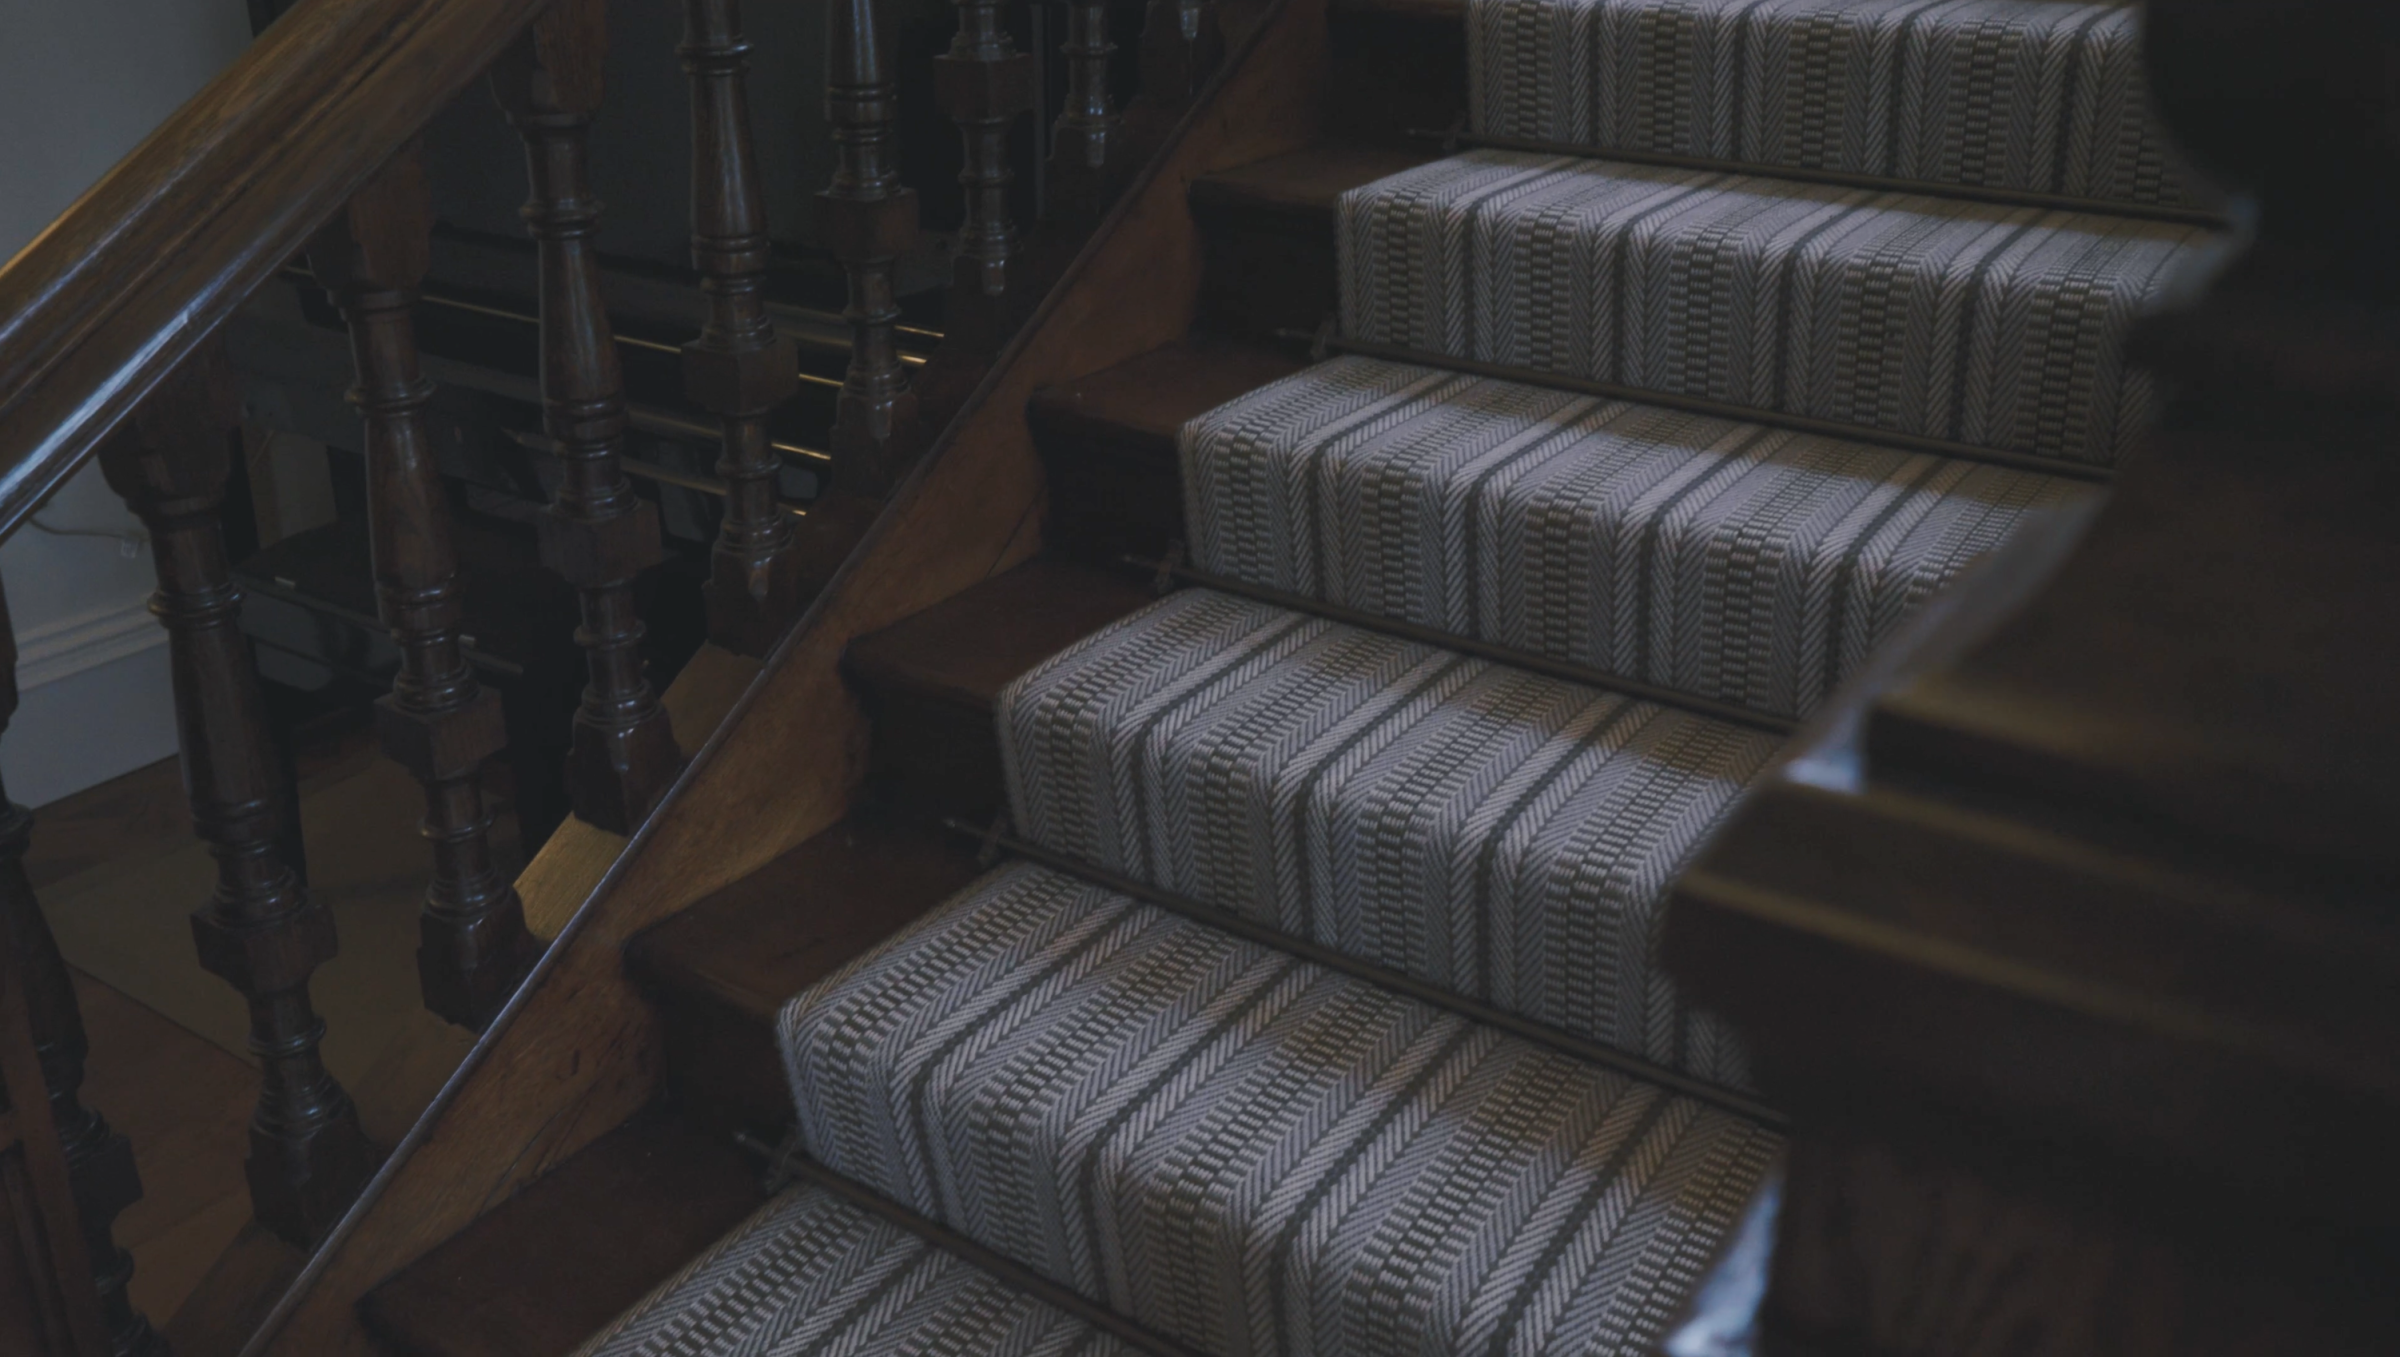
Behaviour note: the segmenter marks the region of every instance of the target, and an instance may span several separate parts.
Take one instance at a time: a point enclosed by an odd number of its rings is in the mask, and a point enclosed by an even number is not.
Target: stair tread
[[[1341,283],[1343,333],[1361,340],[2035,456],[2109,465],[2152,410],[2155,389],[2120,360],[2131,325],[2215,239],[2199,226],[1553,156],[1479,149],[1393,176],[1342,201],[1337,228],[1348,243]]]
[[[971,846],[957,836],[887,816],[856,813],[758,870],[636,936],[626,947],[627,967],[649,987],[661,1010],[669,1082],[691,1116],[725,1129],[765,1130],[788,1122],[791,1103],[773,1033],[774,1014],[790,994],[828,975],[969,882],[978,871]]]
[[[1048,849],[1460,995],[1721,1085],[1744,1080],[1742,1056],[1720,1024],[1677,1000],[1655,958],[1657,925],[1673,875],[1781,744],[1779,736],[1220,593],[1192,588],[1114,625],[1034,670],[1005,694],[999,725],[1016,833]]]
[[[1615,149],[2143,203],[2187,202],[2165,135],[2150,112],[2138,41],[2138,7],[2111,0],[1978,0],[1929,6],[1920,0],[1634,0],[1482,0],[1459,8],[1479,70],[1471,121],[1477,133],[1586,145],[1601,157]]]
[[[1335,14],[1390,16],[1449,22],[1463,22],[1468,14],[1468,0],[1333,0],[1331,7]]]
[[[371,1291],[359,1304],[366,1322],[382,1340],[412,1357],[543,1357],[571,1352],[596,1329],[668,1277],[761,1202],[758,1165],[727,1140],[702,1134],[669,1116],[647,1114],[605,1135]]]
[[[1023,864],[1002,870],[833,982],[797,997],[785,1018],[806,1146],[815,1159],[1196,1350],[1354,1357],[1400,1351],[1649,1351],[1736,1224],[1781,1143],[1756,1123],[1056,873]]]
[[[853,641],[843,662],[855,682],[987,712],[998,692],[1011,680],[1066,645],[1150,601],[1150,594],[1125,572],[1041,558],[987,580],[897,624]]]
[[[1773,716],[1805,716],[1915,609],[2029,517],[2081,499],[2086,487],[2065,478],[1370,358],[1342,357],[1246,394],[1199,417],[1180,469],[1193,516],[1185,531],[1195,565],[1208,572]]]
[[[662,1352],[773,1352],[788,1357],[828,1357],[832,1354],[975,1354],[979,1357],[1124,1357],[1132,1351],[1092,1326],[1000,1281],[954,1255],[812,1185],[786,1191],[593,1338],[593,1357],[655,1357]]]
[[[952,833],[899,821],[863,816],[832,827],[758,870],[638,935],[627,946],[629,962],[646,978],[675,992],[710,997],[760,1024],[768,1024],[790,995],[862,953],[882,937],[964,886],[978,872],[971,846]]]
[[[1194,337],[1153,351],[1088,376],[1045,388],[1035,393],[1029,410],[1038,436],[1048,440],[1081,438],[1114,448],[1173,457],[1179,432],[1186,423],[1218,406],[1309,366],[1307,360],[1274,347],[1211,337]]]
[[[1191,185],[1191,198],[1196,208],[1260,213],[1308,220],[1329,219],[1340,196],[1349,190],[1441,158],[1443,153],[1431,147],[1415,148],[1330,140],[1295,151],[1200,176]]]

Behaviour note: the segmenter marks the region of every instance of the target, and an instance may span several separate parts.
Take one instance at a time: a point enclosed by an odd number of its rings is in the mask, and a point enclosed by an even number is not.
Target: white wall
[[[36,806],[173,753],[175,738],[163,634],[145,612],[153,577],[146,547],[127,556],[122,538],[140,531],[93,467],[68,484],[37,515],[39,524],[105,536],[52,535],[29,525],[0,547],[0,564],[19,646],[23,705],[0,744],[0,771],[11,799]],[[0,158],[0,257],[13,255],[249,43],[245,0],[0,0],[0,127],[8,130]]]

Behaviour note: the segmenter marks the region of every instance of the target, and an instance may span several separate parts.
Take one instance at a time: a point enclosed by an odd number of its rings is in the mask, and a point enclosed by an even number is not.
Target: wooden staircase
[[[654,814],[624,838],[572,824],[517,885],[548,953],[263,1322],[243,1357],[563,1355],[758,1206],[792,1110],[774,1030],[781,1005],[953,895],[994,859],[1006,797],[994,713],[1002,689],[1055,652],[1175,587],[1186,533],[1177,438],[1187,420],[1321,358],[1337,296],[1334,207],[1344,191],[1439,157],[1467,102],[1463,7],[1445,0],[1219,0],[1226,63],[1135,176],[1079,254],[1039,265],[1048,287],[1007,345],[947,380],[956,417],[873,497],[841,491],[821,503],[810,569],[824,585],[761,662],[724,657],[682,690],[712,731]],[[1758,1031],[1770,1098],[1778,1068],[1833,1071],[1886,1112],[1927,1094],[1987,1096],[1974,1121],[1931,1108],[1862,1128],[1829,1101],[1789,1108],[1802,1211],[1790,1214],[1769,1300],[1763,1256],[1728,1263],[1753,1312],[1801,1316],[1807,1351],[1948,1354],[1940,1322],[1988,1304],[2029,1319],[1977,1328],[2070,1357],[2107,1351],[2116,1297],[2093,1301],[2062,1259],[2095,1258],[2188,1288],[2165,1300],[2124,1283],[2143,1316],[2237,1315],[2211,1354],[2271,1353],[2279,1306],[2322,1352],[2400,1329],[2373,1287],[2267,1267],[2235,1236],[2273,1211],[2254,1191],[2195,1253],[2138,1193],[2056,1207],[2061,1188],[2109,1179],[2111,1118],[2151,1116],[2106,1090],[2108,1064],[2006,1067],[2008,1081],[1940,1069],[1941,1049],[1884,1031],[1882,1003],[1952,1021],[2000,1066],[2010,1041],[2046,1031],[2031,1006],[2065,994],[2104,1041],[2125,1040],[2155,1013],[2077,989],[2067,948],[1971,919],[2017,948],[1998,981],[1954,961],[1987,935],[1890,949],[1869,968],[1832,965],[1846,887],[1874,875],[1871,846],[1817,874],[1825,931],[1780,952],[1757,940],[1773,929],[1806,932],[1769,907],[1807,850],[1743,819],[1675,924],[1675,966]],[[2074,543],[2081,520],[2027,540],[1800,737],[1803,751],[1890,754],[1894,716],[1865,736],[1868,708],[1955,661],[2026,605]],[[1941,769],[1950,809],[2064,834],[2044,808],[2106,800],[2089,785],[2064,794],[2007,757],[2034,742],[2020,731],[1958,756],[1921,702],[1917,767]],[[2338,232],[2285,248],[2241,295],[2273,324],[2201,326],[2200,355],[2155,344],[2188,374],[2239,375],[2226,353],[2290,354],[2289,277],[2327,291],[2326,262],[2358,239]],[[2190,958],[2230,993],[2236,949],[2176,951],[2182,933],[2156,922],[2120,937],[2129,987]],[[2221,864],[2168,798],[2106,847],[2182,860],[2188,876]],[[2259,6],[2158,2],[2179,60],[2198,65],[2192,33],[2257,35]],[[1922,783],[1834,807],[1789,769],[1767,805],[1809,804],[1831,843]],[[2381,366],[2306,379],[2369,413],[2326,434],[2353,444],[2395,405]],[[2259,1124],[2232,1127],[2176,1183],[2184,1201],[2210,1201],[2243,1155],[2259,1156]],[[2327,1207],[2372,1272],[2396,1253],[2354,1204]],[[2208,457],[2241,450],[2272,390],[2248,407],[2205,409],[2229,433]],[[2014,994],[2009,1002],[1950,1010],[1946,967]],[[2363,3],[2328,4],[2312,42],[2368,32]],[[1901,915],[1958,864],[1932,854],[1892,908]],[[2177,504],[2154,477],[2126,492],[2154,528]],[[2332,356],[2390,353],[2369,325],[2345,331]],[[2364,974],[2322,945],[2289,973]],[[2263,1277],[2270,1288],[2225,1305],[2189,1295]],[[1933,1239],[1956,1275],[1927,1276],[1908,1252]],[[1922,1300],[1933,1318],[1912,1330],[1881,1308]],[[1847,975],[1842,1001],[1811,1008],[1807,987]],[[2205,659],[2213,652],[2165,629],[2159,652]],[[2363,870],[2339,879],[2366,899],[2390,883]],[[1909,1194],[1958,1204],[1959,1220],[1913,1206]],[[2327,110],[2296,93],[2269,111]],[[2322,1194],[2338,1169],[2298,1174]],[[2330,1295],[2339,1323],[2306,1312]],[[2366,1137],[2326,1136],[2345,1155]]]
[[[421,1357],[564,1353],[600,1322],[640,1297],[761,1199],[764,1157],[791,1116],[773,1025],[783,1001],[958,891],[990,861],[975,837],[948,825],[990,825],[1004,802],[993,703],[1004,685],[1063,647],[1155,598],[1153,569],[1182,537],[1176,433],[1188,418],[1307,365],[1307,346],[1287,336],[1314,332],[1334,305],[1333,207],[1341,192],[1439,153],[1406,133],[1453,119],[1464,95],[1458,7],[1352,2],[1321,10],[1306,2],[1283,5],[1274,23],[1325,23],[1328,89],[1404,58],[1442,75],[1368,121],[1329,120],[1323,140],[1198,173],[1156,209],[1185,217],[1195,259],[1173,286],[1188,291],[1191,322],[1157,344],[1030,389],[1013,412],[987,387],[978,417],[1017,421],[1047,478],[1049,500],[1041,553],[846,642],[835,672],[858,708],[863,757],[843,818],[626,939],[620,964],[656,1015],[657,1099],[371,1289],[358,1304],[367,1330],[387,1351]],[[628,1188],[634,1164],[691,1154],[660,1187]],[[1223,88],[1202,116],[1240,118]],[[1287,55],[1262,46],[1248,55],[1260,67]]]
[[[791,1116],[773,1025],[782,1002],[921,915],[978,874],[1004,797],[993,718],[999,690],[1052,653],[1151,599],[1184,536],[1176,435],[1189,418],[1301,368],[1335,300],[1333,208],[1341,192],[1434,157],[1465,102],[1460,8],[1421,0],[1287,0],[1253,19],[1227,14],[1238,48],[1219,82],[1058,286],[729,721],[684,793],[593,895],[557,963],[489,1057],[510,1073],[476,1072],[425,1124],[430,1138],[348,1240],[338,1240],[262,1352],[385,1351],[432,1357],[564,1353],[759,1201],[766,1154]],[[2035,1247],[2078,1247],[2113,1227],[2026,1210],[2004,1218]],[[505,1090],[537,1069],[589,1060],[539,1101]],[[1846,1189],[1867,1193],[1916,1180],[1853,1164]],[[412,1208],[459,1178],[475,1207]]]

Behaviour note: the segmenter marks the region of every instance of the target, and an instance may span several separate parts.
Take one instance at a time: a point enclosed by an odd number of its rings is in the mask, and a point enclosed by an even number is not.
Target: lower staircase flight
[[[2120,359],[2129,322],[2214,247],[2139,110],[2128,7],[2021,0],[1781,0],[1743,6],[1651,0],[1470,0],[1475,132],[1565,144],[1559,152],[1473,148],[1349,191],[1336,219],[1343,335],[1423,359],[1340,356],[1247,391],[1184,425],[1179,457],[1191,565],[1230,586],[1183,589],[1109,624],[1009,682],[994,701],[1011,833],[1034,846],[785,1004],[777,1030],[802,1155],[853,1193],[795,1186],[590,1341],[592,1355],[737,1353],[1641,1354],[1656,1350],[1772,1175],[1781,1140],[1729,1031],[1684,1004],[1654,959],[1668,885],[1783,741],[1907,616],[2030,518],[2094,493],[2153,400]],[[1038,1297],[890,1222],[928,1220],[1056,1290]],[[1743,160],[1745,173],[1610,161],[1611,150]],[[1827,171],[1910,179],[1905,192],[1825,183]],[[1842,108],[1843,93],[1883,100],[1889,127]]]

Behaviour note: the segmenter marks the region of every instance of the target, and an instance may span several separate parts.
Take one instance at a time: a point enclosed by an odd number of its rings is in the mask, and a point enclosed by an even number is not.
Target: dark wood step
[[[1361,18],[1404,18],[1451,24],[1463,24],[1467,11],[1466,0],[1331,0],[1330,11],[1338,22]]]
[[[791,1103],[774,1034],[774,1022],[783,1003],[969,883],[980,872],[971,842],[933,826],[863,815],[829,829],[754,873],[637,936],[627,946],[627,964],[657,1000],[665,1029],[666,1078],[680,1110],[691,1120],[728,1132],[737,1128],[769,1133],[791,1120]]]
[[[949,815],[981,823],[998,813],[1004,799],[992,718],[994,698],[1008,682],[1071,643],[1147,603],[1152,597],[1139,580],[1119,571],[1058,560],[1038,560],[996,577],[900,623],[851,643],[843,665],[875,723],[866,796],[892,811],[929,819]]]
[[[1324,128],[1334,138],[1405,145],[1411,129],[1447,129],[1465,124],[1468,88],[1463,0],[1334,0],[1329,18]]]
[[[568,1352],[733,1227],[763,1201],[760,1164],[721,1135],[705,1134],[680,1120],[654,1111],[605,1135],[369,1293],[360,1303],[364,1321],[378,1340],[399,1357],[550,1357]]]
[[[1173,542],[1185,539],[1177,444],[1179,430],[1189,420],[1225,402],[1304,368],[1308,360],[1289,349],[1221,339],[1197,338],[1170,345],[1098,373],[1036,392],[1028,415],[1049,474],[1051,513],[1048,538],[1058,548],[1095,563],[1110,564],[1127,555],[1156,558]]]
[[[1280,329],[1312,331],[1336,309],[1338,300],[1334,226],[1335,206],[1343,192],[1440,157],[1439,147],[1428,144],[1389,145],[1355,141],[1328,141],[1305,149],[1201,177],[1190,186],[1190,202],[1206,233],[1203,311],[1208,329],[1242,337],[1263,338]]]
[[[848,820],[634,938],[626,948],[627,967],[654,995],[665,1030],[666,1082],[680,1112],[690,1121],[720,1129],[771,1132],[792,1116],[773,1024],[783,1003],[970,883],[980,872],[973,841],[939,828],[940,815],[988,819],[1004,799],[992,715],[997,694],[1009,681],[1065,646],[1150,601],[1151,594],[1130,574],[1044,559],[1001,575],[899,624],[854,641],[843,664],[875,720],[870,777],[862,805]]]

